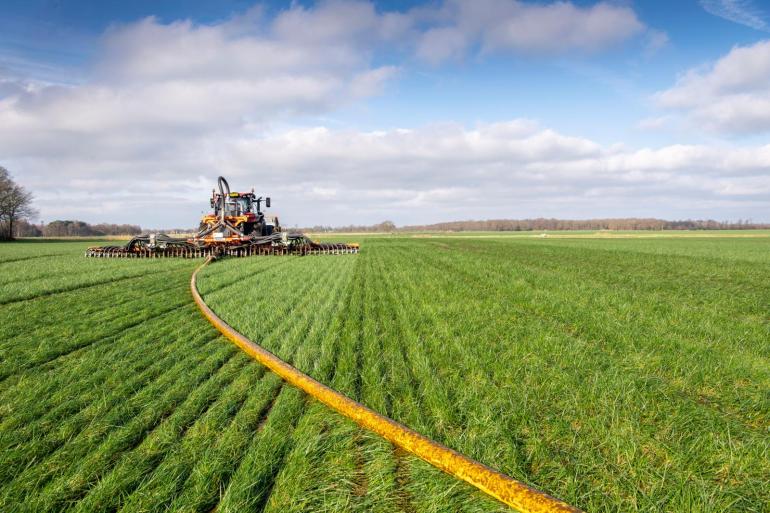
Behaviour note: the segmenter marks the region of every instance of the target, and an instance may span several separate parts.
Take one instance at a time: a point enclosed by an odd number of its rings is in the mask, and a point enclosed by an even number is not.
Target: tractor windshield
[[[240,197],[242,198],[238,198],[238,202],[241,215],[247,213],[249,213],[251,209],[251,201],[246,197]]]
[[[225,216],[238,216],[243,215],[250,212],[251,208],[251,203],[249,199],[250,198],[241,197],[237,198],[227,198],[225,204]]]

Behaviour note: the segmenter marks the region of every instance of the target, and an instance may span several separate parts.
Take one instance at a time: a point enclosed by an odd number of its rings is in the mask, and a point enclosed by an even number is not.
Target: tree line
[[[123,224],[114,224],[102,223],[93,225],[82,221],[74,220],[57,220],[46,224],[33,224],[26,221],[20,221],[17,225],[15,236],[20,237],[78,237],[132,235],[138,235],[142,233],[141,227],[137,225]]]
[[[612,218],[600,219],[568,220],[551,218],[516,219],[471,220],[420,225],[404,226],[399,230],[406,231],[531,231],[554,230],[723,230],[728,229],[733,230],[770,228],[770,224],[764,223],[754,223],[749,220],[727,221],[703,220],[667,220],[652,218]]]
[[[0,166],[0,240],[10,240],[17,237],[55,237],[137,235],[143,231],[139,225],[99,223],[93,225],[82,221],[74,220],[58,220],[45,224],[33,224],[30,220],[37,216],[37,211],[32,207],[33,195],[22,186],[13,181],[7,169]]]
[[[333,232],[344,233],[360,232],[375,233],[413,232],[428,231],[449,231],[453,232],[472,231],[502,231],[589,230],[716,230],[770,229],[770,223],[754,223],[749,220],[725,221],[705,220],[667,220],[652,218],[617,218],[573,220],[550,218],[536,218],[532,219],[502,219],[457,221],[420,225],[409,225],[398,227],[391,220],[372,225],[352,225],[337,227],[315,225],[301,230],[317,233]]]
[[[0,240],[9,240],[13,238],[16,233],[17,223],[21,222],[26,219],[34,217],[37,213],[32,205],[33,195],[23,187],[12,180],[7,169],[0,167]]]

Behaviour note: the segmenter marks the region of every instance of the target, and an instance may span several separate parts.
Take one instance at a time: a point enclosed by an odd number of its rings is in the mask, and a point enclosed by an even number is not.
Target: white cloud
[[[766,13],[756,7],[752,0],[701,0],[700,4],[705,10],[711,14],[742,25],[759,30],[767,30],[769,26],[766,17]]]
[[[429,20],[430,28],[418,36],[417,55],[426,60],[436,63],[452,58],[460,57],[477,47],[483,52],[558,53],[573,51],[595,51],[608,48],[644,32],[646,28],[631,8],[602,2],[589,6],[578,6],[571,2],[529,3],[513,0],[446,0],[437,11],[417,10],[412,13],[416,18]],[[662,36],[656,36],[658,45]]]
[[[212,136],[205,145],[190,148],[182,160],[175,155],[146,162],[96,161],[74,157],[56,162],[59,174],[69,177],[64,183],[52,179],[47,160],[23,159],[16,163],[26,171],[22,181],[37,192],[44,217],[84,217],[89,220],[132,221],[151,226],[160,223],[190,227],[204,208],[216,174],[227,175],[235,190],[256,187],[259,192],[273,197],[274,210],[287,225],[370,223],[391,219],[402,224],[465,218],[549,216],[563,217],[636,216],[747,218],[761,219],[770,198],[770,145],[745,148],[729,146],[675,145],[653,148],[630,149],[620,146],[603,146],[588,139],[564,135],[525,119],[466,128],[454,124],[365,132],[313,127],[238,138]]]
[[[296,4],[268,19],[259,6],[218,24],[196,24],[188,20],[163,23],[152,17],[131,24],[113,27],[103,36],[91,76],[80,85],[31,84],[0,76],[0,150],[2,158],[87,156],[108,159],[148,159],[184,154],[190,146],[200,145],[213,134],[228,132],[237,135],[254,127],[299,115],[325,113],[347,103],[378,94],[400,69],[387,63],[373,65],[375,52],[382,46],[416,52],[426,59],[449,58],[470,50],[471,38],[477,38],[483,50],[558,51],[572,48],[593,49],[621,40],[644,28],[631,9],[602,3],[581,8],[570,3],[532,4],[511,0],[453,0],[405,12],[378,12],[370,1],[328,0],[307,8]]]
[[[766,40],[750,46],[736,47],[712,65],[690,70],[680,77],[672,88],[658,93],[654,98],[661,107],[682,111],[698,126],[718,132],[744,134],[766,132],[770,130],[770,41]]]

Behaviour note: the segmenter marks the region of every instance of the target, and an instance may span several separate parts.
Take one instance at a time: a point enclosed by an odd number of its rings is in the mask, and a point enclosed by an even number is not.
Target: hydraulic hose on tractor
[[[447,473],[463,480],[522,513],[550,513],[561,512],[580,513],[580,510],[455,451],[418,433],[410,428],[374,411],[308,376],[236,331],[213,312],[202,299],[197,289],[196,280],[198,272],[212,261],[211,256],[191,274],[191,293],[201,312],[214,327],[246,353],[286,381],[338,412],[354,421],[360,426],[381,436],[390,442]]]

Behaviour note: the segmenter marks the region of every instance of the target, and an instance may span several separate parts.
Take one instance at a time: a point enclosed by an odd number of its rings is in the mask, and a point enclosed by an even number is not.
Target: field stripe
[[[576,512],[580,510],[488,467],[430,439],[393,420],[374,411],[306,375],[240,334],[218,317],[205,303],[198,292],[196,284],[197,273],[210,262],[210,257],[191,276],[191,292],[196,303],[205,317],[224,335],[249,355],[287,381],[333,409],[355,421],[361,426],[380,435],[392,443],[417,456],[440,469],[473,485],[493,497],[523,513]]]
[[[149,317],[141,318],[122,328],[122,332],[107,336],[84,341],[74,346],[66,348],[61,352],[57,353],[45,354],[37,358],[31,357],[25,362],[20,363],[12,362],[15,366],[7,369],[0,369],[0,384],[10,377],[23,372],[27,372],[36,368],[53,363],[84,350],[93,345],[97,345],[107,344],[121,337],[127,331],[133,330],[159,318],[179,310],[188,305],[182,303],[155,313],[151,313]]]
[[[0,306],[2,306],[29,301],[56,295],[68,293],[80,290],[98,287],[104,285],[112,285],[119,282],[142,279],[151,276],[173,273],[179,269],[170,269],[156,272],[125,276],[118,278],[109,278],[88,283],[73,285],[65,285],[57,289],[54,289],[34,294],[30,294],[4,300],[0,300]]]
[[[56,257],[69,256],[69,253],[53,253],[49,254],[37,255],[32,255],[24,257],[4,259],[0,260],[0,265],[17,262],[25,261],[33,259],[44,258]]]

